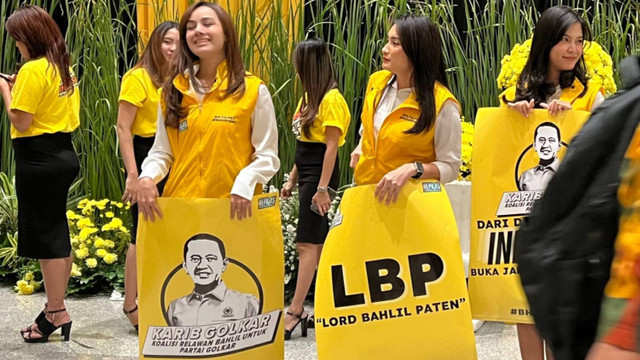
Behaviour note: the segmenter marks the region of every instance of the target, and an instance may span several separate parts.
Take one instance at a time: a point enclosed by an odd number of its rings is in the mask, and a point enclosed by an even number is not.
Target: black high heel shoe
[[[291,330],[286,330],[285,328],[285,340],[290,340],[291,338],[292,333],[298,325],[299,324],[301,324],[301,336],[303,337],[307,337],[308,321],[309,315],[302,317],[304,313],[304,308],[301,313],[297,315],[289,312],[287,310],[286,314],[298,319],[298,320],[294,326]]]
[[[123,308],[123,312],[127,317],[128,319],[128,315],[133,313],[137,311],[138,309],[138,305],[136,304],[134,308],[128,311]],[[139,328],[138,324],[132,324],[137,334],[139,332]]]
[[[47,342],[50,335],[59,328],[61,328],[61,336],[63,341],[70,341],[70,333],[72,321],[56,326],[51,322],[45,316],[37,322],[37,327],[29,332],[24,334],[29,334],[26,338],[23,335],[23,340],[28,343],[43,343]],[[65,311],[67,310],[64,307],[63,309],[52,311],[46,311],[45,314],[53,314]],[[34,332],[39,334],[42,336],[39,338],[33,338],[31,337]]]
[[[47,303],[45,303],[45,309],[38,315],[34,321],[34,325],[35,323],[37,325],[45,316],[46,309],[47,307]],[[32,331],[33,331],[33,324],[26,328],[26,330],[20,330],[21,335],[23,335]]]

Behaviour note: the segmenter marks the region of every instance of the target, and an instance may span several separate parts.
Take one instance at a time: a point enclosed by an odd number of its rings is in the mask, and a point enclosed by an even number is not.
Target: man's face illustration
[[[191,277],[196,285],[208,285],[214,282],[219,282],[222,272],[226,270],[227,260],[222,257],[219,246],[216,242],[208,240],[194,240],[188,243],[188,250],[183,265],[184,269]]]
[[[548,160],[556,158],[560,147],[559,136],[558,131],[554,128],[550,126],[543,126],[538,128],[536,137],[534,143],[534,147],[539,156],[541,160]]]

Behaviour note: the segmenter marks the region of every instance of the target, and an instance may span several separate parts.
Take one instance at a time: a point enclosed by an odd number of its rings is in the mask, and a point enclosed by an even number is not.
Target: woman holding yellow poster
[[[395,203],[402,188],[410,178],[423,179],[436,179],[443,183],[456,179],[460,163],[461,139],[460,105],[451,92],[447,88],[444,60],[442,53],[442,42],[437,28],[433,22],[425,17],[406,16],[398,18],[388,32],[388,41],[382,51],[383,59],[382,70],[370,75],[361,118],[362,122],[360,143],[351,155],[351,166],[355,168],[355,181],[357,185],[377,184],[375,195],[380,202]]]
[[[544,11],[536,25],[532,41],[530,54],[516,86],[508,88],[500,97],[503,105],[515,110],[527,118],[534,108],[545,108],[552,115],[569,110],[591,111],[604,101],[604,89],[596,83],[587,80],[583,52],[583,42],[592,38],[586,22],[573,10],[566,6],[555,6]],[[558,153],[562,140],[558,127],[549,121],[536,127],[533,145],[539,157],[539,163],[534,167],[523,172],[518,179],[518,187],[520,191],[528,191],[543,190],[558,168],[559,164]],[[543,360],[545,351],[543,342],[533,324],[517,324],[522,359]],[[552,358],[551,350],[547,348],[547,358]]]
[[[146,219],[154,220],[156,216],[163,216],[155,201],[158,196],[156,185],[170,172],[163,195],[167,197],[198,198],[231,198],[230,217],[240,220],[251,216],[251,199],[277,171],[280,163],[277,154],[278,143],[274,109],[268,89],[261,80],[245,71],[237,41],[237,36],[230,16],[218,5],[199,1],[186,10],[179,23],[180,45],[172,75],[173,81],[166,82],[162,90],[155,142],[143,164],[138,187],[138,201],[140,210]]]
[[[296,237],[296,244],[299,255],[299,263],[296,290],[285,317],[285,340],[289,340],[294,328],[301,324],[303,338],[307,336],[308,315],[305,311],[303,304],[314,276],[324,241],[329,230],[329,223],[327,214],[339,183],[340,172],[337,161],[338,147],[344,145],[350,119],[350,112],[342,95],[337,88],[331,56],[327,46],[321,39],[314,38],[299,42],[294,51],[293,62],[306,95],[300,101],[292,123],[293,130],[297,137],[295,164],[281,192],[282,198],[288,198],[297,182],[299,189],[300,199]]]

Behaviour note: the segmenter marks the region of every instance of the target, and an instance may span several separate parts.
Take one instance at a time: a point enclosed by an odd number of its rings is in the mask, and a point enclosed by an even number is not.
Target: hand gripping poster
[[[375,185],[359,186],[346,191],[322,252],[316,284],[315,311],[317,351],[319,360],[413,360],[417,359],[444,360],[475,360],[477,356],[458,234],[453,212],[444,187],[439,182],[410,180],[403,188],[396,204],[388,206],[378,203],[374,196]]]
[[[555,173],[572,138],[591,114],[580,111],[566,111],[554,116],[550,115],[547,110],[534,110],[527,119],[516,111],[506,108],[482,108],[477,113],[473,155],[473,170],[471,216],[471,248],[469,288],[473,318],[483,320],[522,323],[533,323],[527,300],[521,285],[517,265],[513,261],[516,232],[520,224],[530,211],[534,201],[542,197],[546,186]]]
[[[196,199],[158,198],[158,204],[164,216],[154,222],[140,221],[137,248],[139,301],[140,358],[182,359],[195,358],[284,360],[284,343],[282,321],[284,261],[278,194],[262,194],[252,200],[252,217],[240,221],[230,219],[230,199]]]

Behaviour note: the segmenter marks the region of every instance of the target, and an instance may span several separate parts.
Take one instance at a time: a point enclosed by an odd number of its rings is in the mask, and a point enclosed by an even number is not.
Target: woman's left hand
[[[331,206],[331,200],[329,195],[328,192],[316,192],[312,199],[312,203],[317,203],[318,209],[319,212],[321,216],[325,216],[325,215],[329,210]]]
[[[415,168],[413,164],[404,164],[398,168],[384,175],[377,185],[375,192],[375,195],[379,202],[385,201],[385,205],[389,205],[391,203],[395,203],[402,188],[406,183],[416,172]]]
[[[242,220],[245,218],[251,217],[252,215],[251,205],[251,201],[238,195],[232,194],[231,195],[230,218],[233,220],[235,216],[238,220]]]
[[[551,115],[555,115],[562,111],[570,110],[572,109],[572,105],[570,103],[556,99],[552,101],[552,102],[548,104],[543,102],[544,103],[540,103],[540,106],[548,110]]]

